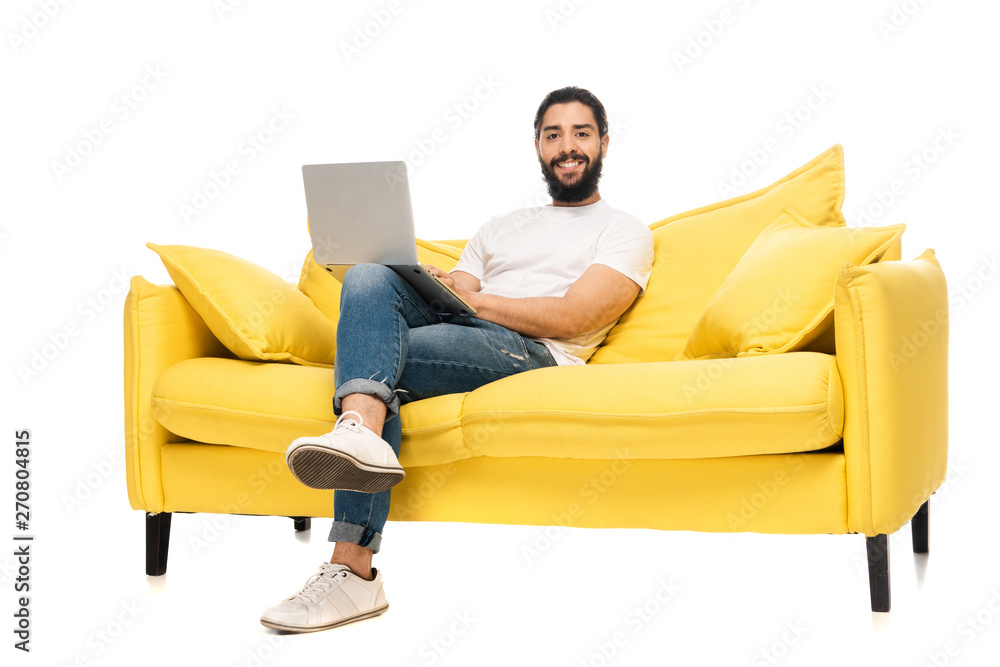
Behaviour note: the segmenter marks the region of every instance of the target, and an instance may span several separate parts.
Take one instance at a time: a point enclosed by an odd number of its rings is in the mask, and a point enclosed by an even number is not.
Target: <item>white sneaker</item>
[[[380,437],[363,425],[361,414],[349,410],[340,416],[331,432],[320,436],[299,438],[292,442],[286,452],[286,462],[290,470],[299,481],[312,488],[350,490],[372,493],[387,490],[403,479],[405,473],[391,447]]]
[[[387,610],[388,604],[384,592],[381,574],[372,567],[373,580],[369,581],[354,574],[347,565],[323,563],[317,573],[310,577],[300,591],[264,611],[260,619],[261,625],[278,630],[298,633],[319,631],[376,616]]]

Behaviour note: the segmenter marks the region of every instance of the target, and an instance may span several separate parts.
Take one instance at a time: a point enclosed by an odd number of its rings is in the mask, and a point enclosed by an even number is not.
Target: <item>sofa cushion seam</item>
[[[280,421],[309,422],[319,424],[332,424],[332,420],[327,420],[308,417],[292,416],[275,413],[269,413],[237,409],[221,406],[209,405],[201,403],[194,403],[154,396],[151,403],[156,407],[168,410],[196,410],[213,413],[237,416],[257,417]]]
[[[780,414],[784,415],[828,413],[829,403],[821,402],[801,406],[779,407],[718,408],[652,413],[635,413],[599,411],[588,412],[563,409],[530,409],[505,412],[505,416],[533,416],[611,419],[625,418],[632,419],[659,419],[695,416],[759,414],[766,415]],[[495,417],[496,413],[490,415],[480,414],[462,415],[462,424]]]

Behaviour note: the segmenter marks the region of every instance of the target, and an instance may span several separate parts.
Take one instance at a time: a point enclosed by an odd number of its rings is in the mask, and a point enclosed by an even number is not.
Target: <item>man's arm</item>
[[[616,319],[632,304],[640,289],[638,284],[614,269],[602,264],[592,264],[573,284],[563,297],[544,297],[510,298],[480,292],[480,280],[462,270],[450,274],[433,267],[428,268],[446,282],[468,303],[477,310],[477,317],[494,322],[529,337],[570,339],[584,332],[600,328]]]

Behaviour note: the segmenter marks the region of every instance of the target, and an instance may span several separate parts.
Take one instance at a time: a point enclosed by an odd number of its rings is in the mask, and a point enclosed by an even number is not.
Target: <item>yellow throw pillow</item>
[[[462,249],[448,245],[441,242],[425,241],[421,239],[416,239],[418,260],[425,265],[432,265],[445,271],[449,271],[454,268],[460,258]]]
[[[779,218],[759,235],[717,292],[702,315],[678,359],[705,359],[778,353],[800,349],[809,343],[832,323],[834,287],[841,266],[845,261],[861,267],[880,259],[889,247],[898,241],[905,228],[903,224],[876,228],[821,227],[813,224],[792,208],[786,206]]]
[[[223,345],[243,360],[285,361],[310,366],[333,368],[336,346],[336,326],[300,291],[279,276],[248,261],[220,251],[188,246],[159,246],[150,242],[146,246],[158,253],[175,285]]]
[[[587,363],[617,363],[671,360],[681,351],[698,319],[719,288],[761,231],[777,219],[783,206],[791,206],[815,223],[827,227],[842,227],[846,224],[841,211],[844,194],[844,164],[842,146],[836,145],[771,185],[754,192],[670,217],[652,225],[655,256],[651,276],[645,292],[621,318]]]
[[[309,298],[328,320],[335,324],[339,321],[339,310],[340,294],[342,285],[341,280],[346,269],[338,267],[331,271],[317,264],[314,259],[312,250],[310,250],[305,259],[298,284],[299,290]]]

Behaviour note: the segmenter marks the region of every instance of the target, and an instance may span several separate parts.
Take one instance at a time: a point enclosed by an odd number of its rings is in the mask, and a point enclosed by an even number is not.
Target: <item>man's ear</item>
[[[537,138],[534,140],[534,144],[536,149],[536,153],[540,159],[541,157],[540,149],[540,145]]]
[[[606,133],[601,139],[602,151],[602,158],[603,160],[606,156],[610,139],[610,135]]]

